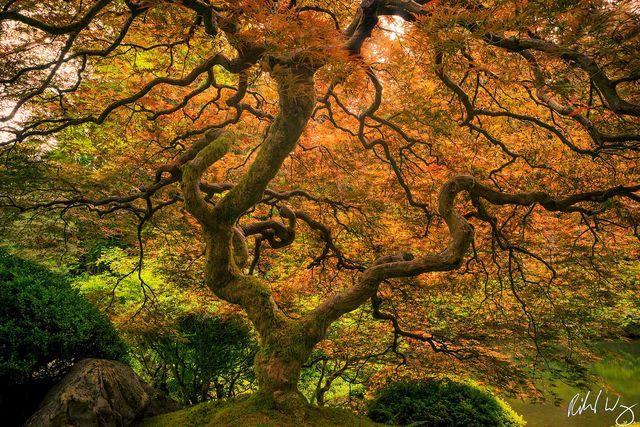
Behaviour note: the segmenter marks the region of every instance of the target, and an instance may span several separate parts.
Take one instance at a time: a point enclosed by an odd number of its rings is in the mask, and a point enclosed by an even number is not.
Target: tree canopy
[[[471,369],[496,381],[512,382],[514,368],[550,358],[579,359],[583,338],[604,335],[638,319],[640,195],[640,10],[635,1],[424,0],[299,0],[53,1],[7,0],[0,12],[0,114],[0,225],[6,242],[77,260],[106,238],[123,241],[136,261],[125,276],[137,277],[146,298],[140,310],[154,303],[154,289],[145,280],[145,266],[150,260],[167,280],[184,289],[204,284],[221,300],[242,308],[261,338],[255,371],[261,392],[283,408],[295,399],[301,367],[334,357],[333,371],[322,371],[318,392],[352,369],[356,375],[371,358],[409,365],[410,371]]]

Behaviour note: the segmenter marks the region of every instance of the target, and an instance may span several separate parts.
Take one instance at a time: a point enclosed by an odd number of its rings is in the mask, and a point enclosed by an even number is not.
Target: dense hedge
[[[486,426],[499,427],[519,427],[524,425],[524,421],[505,403],[499,400],[490,394],[472,385],[445,380],[428,380],[424,381],[402,382],[394,383],[379,391],[376,397],[369,405],[369,417],[374,421],[382,423],[397,425],[408,425],[436,427],[482,427]]]
[[[32,263],[12,256],[0,249],[0,383],[4,385],[16,384],[57,374],[75,360],[86,357],[97,357],[118,360],[126,358],[126,349],[109,320],[94,306],[69,285],[64,278]]]

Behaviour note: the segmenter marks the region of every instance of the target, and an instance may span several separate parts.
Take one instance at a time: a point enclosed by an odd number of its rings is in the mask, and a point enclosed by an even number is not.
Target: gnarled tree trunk
[[[288,320],[277,329],[273,329],[262,336],[261,349],[255,358],[255,367],[260,393],[266,401],[283,410],[292,410],[307,403],[297,388],[302,366],[308,358],[316,344],[324,337],[317,328],[313,328],[308,322],[304,320]]]
[[[457,268],[470,243],[472,234],[470,224],[453,209],[454,197],[461,191],[470,191],[476,182],[470,177],[459,177],[449,182],[441,191],[439,210],[451,231],[451,240],[446,250],[439,254],[415,259],[405,254],[380,257],[364,272],[356,285],[334,296],[300,319],[292,320],[283,314],[274,300],[268,287],[261,279],[243,273],[248,257],[245,235],[263,227],[270,227],[280,232],[282,242],[295,236],[295,214],[289,210],[280,213],[289,220],[289,227],[279,222],[259,223],[242,227],[235,226],[238,218],[260,201],[269,182],[276,174],[285,158],[294,148],[311,114],[315,101],[312,69],[301,66],[278,64],[272,74],[278,85],[280,109],[254,162],[238,183],[227,192],[214,207],[206,203],[201,194],[201,178],[206,169],[226,154],[235,139],[231,133],[211,133],[195,145],[201,150],[182,168],[182,186],[186,207],[201,223],[206,244],[206,283],[218,297],[243,308],[259,333],[261,340],[261,349],[255,360],[260,396],[269,406],[294,413],[307,405],[297,386],[302,366],[317,343],[324,338],[328,327],[342,315],[355,309],[374,296],[380,283],[388,278],[411,276],[429,271],[442,271]]]
[[[454,208],[455,197],[461,192],[467,192],[480,208],[482,199],[494,204],[513,204],[528,205],[537,202],[550,210],[566,210],[579,200],[554,201],[543,193],[503,194],[484,186],[469,175],[454,177],[444,185],[439,195],[438,211],[449,229],[450,238],[446,249],[437,254],[415,257],[405,253],[380,257],[363,272],[355,285],[333,296],[299,319],[291,319],[284,315],[272,297],[269,287],[260,278],[244,273],[248,257],[246,237],[267,228],[280,238],[268,241],[274,247],[281,247],[291,242],[295,236],[296,213],[287,208],[279,213],[288,220],[288,226],[276,220],[263,221],[243,226],[237,226],[238,219],[261,200],[269,181],[275,176],[287,155],[293,150],[309,119],[316,101],[313,83],[313,69],[300,64],[299,59],[274,64],[270,73],[278,85],[280,111],[274,120],[256,158],[248,170],[214,207],[204,200],[200,189],[208,186],[200,181],[207,168],[225,155],[236,138],[230,132],[212,132],[194,146],[195,155],[182,166],[182,188],[186,207],[201,223],[206,244],[205,282],[219,298],[242,307],[260,335],[261,349],[255,360],[260,398],[271,407],[294,413],[304,409],[307,403],[297,388],[301,369],[316,344],[323,339],[329,326],[343,315],[354,310],[375,296],[379,285],[387,279],[414,276],[428,272],[453,270],[460,266],[473,237],[473,228]]]
[[[231,133],[211,133],[196,145],[204,147],[182,168],[182,186],[186,207],[201,223],[206,244],[206,264],[205,281],[217,296],[224,300],[242,306],[261,337],[261,349],[255,360],[255,365],[260,394],[269,405],[288,410],[307,403],[296,388],[301,368],[315,345],[323,337],[324,331],[309,326],[309,319],[295,320],[288,319],[281,311],[273,299],[267,285],[258,278],[243,274],[247,261],[247,250],[244,232],[235,225],[241,215],[260,201],[268,183],[276,174],[285,158],[294,148],[311,114],[315,101],[315,93],[313,85],[313,70],[303,66],[276,65],[271,73],[278,85],[280,111],[274,120],[254,162],[238,183],[214,206],[207,204],[200,193],[200,179],[207,168],[226,154],[235,139]]]

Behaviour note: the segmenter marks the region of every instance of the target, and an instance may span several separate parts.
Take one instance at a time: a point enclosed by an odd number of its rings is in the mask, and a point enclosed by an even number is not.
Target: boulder
[[[158,410],[154,401],[156,394],[153,388],[140,379],[131,368],[119,362],[97,359],[84,359],[76,364],[64,378],[47,393],[38,411],[27,420],[24,427],[54,427],[63,426],[86,427],[122,427],[131,425],[133,421]],[[168,404],[166,399],[161,406],[168,410],[175,409],[175,405]]]

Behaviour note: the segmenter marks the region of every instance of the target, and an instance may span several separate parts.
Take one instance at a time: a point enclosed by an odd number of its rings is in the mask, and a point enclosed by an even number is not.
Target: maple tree
[[[368,304],[375,320],[392,328],[393,341],[377,353],[399,352],[399,340],[422,344],[430,351],[462,358],[491,353],[500,340],[511,340],[515,349],[527,338],[538,356],[563,333],[568,348],[594,313],[617,319],[636,310],[639,212],[638,153],[640,149],[640,15],[633,1],[490,1],[402,0],[324,1],[214,0],[64,2],[8,0],[0,12],[2,63],[2,205],[5,232],[24,229],[44,248],[80,243],[89,229],[104,237],[129,235],[132,219],[139,260],[128,275],[136,273],[146,294],[154,291],[144,280],[144,259],[153,256],[177,282],[204,282],[218,298],[242,308],[260,336],[261,349],[254,361],[260,392],[271,404],[287,409],[301,404],[297,383],[303,366],[318,345],[329,352],[326,336],[336,321]],[[328,377],[332,380],[369,356],[355,352]],[[317,386],[317,399],[322,401],[331,381]]]

